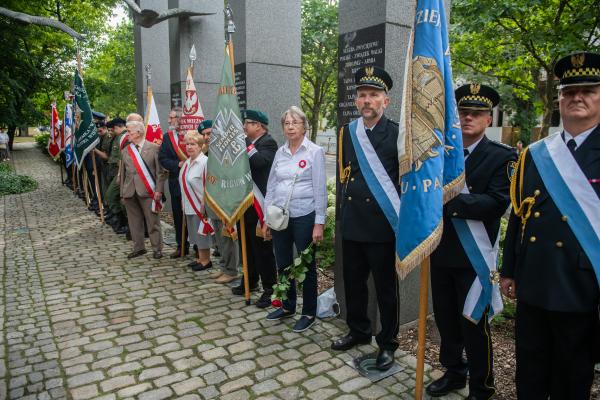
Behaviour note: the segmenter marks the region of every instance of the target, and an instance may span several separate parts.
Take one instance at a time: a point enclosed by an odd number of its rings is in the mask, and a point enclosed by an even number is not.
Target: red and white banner
[[[193,79],[191,66],[187,72],[185,96],[185,99],[183,103],[183,113],[179,121],[179,129],[183,131],[192,130],[196,130],[199,124],[205,119]]]
[[[147,97],[147,107],[145,115],[146,136],[145,138],[146,140],[160,145],[163,140],[163,133],[161,129],[160,122],[158,115],[157,108],[154,99],[151,86],[148,86]]]
[[[51,104],[51,115],[50,136],[47,149],[50,155],[54,160],[58,157],[61,151],[60,138],[60,131],[59,120],[55,102]]]
[[[200,220],[200,224],[198,229],[198,233],[204,236],[208,235],[212,235],[215,233],[214,229],[209,220],[209,219],[204,216],[202,211],[203,207],[202,201],[199,196],[193,188],[188,185],[187,178],[187,174],[190,163],[186,162],[183,167],[179,180],[180,185],[183,190],[184,194],[192,207],[194,211]]]
[[[172,131],[168,131],[167,135],[176,154],[180,161],[186,161],[188,157],[187,152],[185,148],[185,144],[180,142],[180,141],[177,134],[176,133]]]
[[[126,148],[132,160],[137,173],[140,177],[141,180],[149,195],[153,199],[151,209],[152,207],[152,212],[157,213],[162,210],[162,201],[159,200],[158,202],[154,200],[154,196],[156,188],[154,180],[152,176],[146,166],[139,152],[133,143],[132,143]]]

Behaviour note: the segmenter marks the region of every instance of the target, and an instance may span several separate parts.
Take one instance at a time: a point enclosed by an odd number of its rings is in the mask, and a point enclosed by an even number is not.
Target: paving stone
[[[117,392],[118,396],[124,398],[132,397],[137,395],[140,393],[147,391],[152,388],[152,384],[148,382],[144,382],[146,383],[143,383],[128,387],[122,389]]]
[[[111,392],[121,388],[133,385],[136,382],[135,379],[132,375],[121,375],[101,382],[100,385],[103,392]]]
[[[309,392],[313,392],[320,389],[324,388],[332,384],[332,383],[327,377],[323,376],[318,376],[316,377],[308,380],[304,382],[303,382],[302,386],[306,388]]]
[[[220,386],[220,391],[222,395],[236,391],[244,387],[252,386],[253,382],[249,377],[245,376],[238,379],[231,381],[229,381],[224,384]]]
[[[67,379],[67,384],[68,382],[69,387],[75,387],[99,381],[104,378],[104,374],[100,371],[91,371],[82,374],[76,375]]]
[[[295,369],[290,371],[289,371],[277,377],[277,381],[278,379],[283,385],[288,386],[295,384],[297,382],[302,380],[307,377],[307,373],[302,369]]]
[[[275,391],[281,387],[281,385],[276,380],[272,379],[267,380],[259,383],[255,385],[251,388],[253,392],[257,395],[261,395],[266,393],[270,393]]]
[[[158,367],[146,369],[142,371],[139,377],[140,381],[141,380],[153,379],[168,375],[170,371],[168,367],[162,366],[164,367]]]
[[[97,385],[93,384],[94,385],[88,385],[77,388],[72,389],[70,392],[74,400],[82,400],[97,397],[98,393]]]
[[[160,400],[170,398],[173,394],[172,390],[168,387],[161,387],[161,388],[145,392],[140,394],[138,397],[139,400]]]
[[[226,366],[225,371],[230,378],[235,378],[247,374],[255,369],[256,365],[254,361],[249,360],[245,360]]]
[[[206,385],[202,378],[198,377],[192,377],[192,378],[176,383],[171,386],[176,394],[180,396],[184,394],[197,389]]]

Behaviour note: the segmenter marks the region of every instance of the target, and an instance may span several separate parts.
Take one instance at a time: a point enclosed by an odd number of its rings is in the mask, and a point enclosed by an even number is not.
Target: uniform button
[[[538,189],[537,188],[534,192],[534,195],[537,196],[541,194],[541,191]]]
[[[348,199],[350,202],[352,199],[352,197],[349,196]]]
[[[354,181],[355,179],[356,178],[351,178],[350,181]]]
[[[541,213],[536,211],[534,214],[535,219],[536,218],[539,218],[540,214]]]
[[[458,217],[458,213],[457,212],[453,212],[452,216],[456,217],[457,215]]]
[[[471,190],[474,188],[471,186],[469,186],[468,189]]]
[[[531,236],[529,240],[530,242],[534,243],[536,241],[536,237],[535,236]]]
[[[566,222],[568,219],[569,218],[565,215],[564,214],[561,218],[562,221]]]
[[[366,202],[370,202],[372,200],[370,198],[366,198]]]
[[[563,243],[564,242],[558,241],[555,243],[556,247],[561,248],[563,247]]]

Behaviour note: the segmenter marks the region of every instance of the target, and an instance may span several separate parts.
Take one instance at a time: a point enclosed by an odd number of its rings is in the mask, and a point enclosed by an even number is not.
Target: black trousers
[[[258,219],[255,209],[251,206],[244,215],[246,242],[247,262],[249,283],[250,287],[254,287],[258,285],[259,277],[261,281],[263,289],[267,292],[272,292],[272,287],[276,282],[277,276],[272,241],[264,241],[264,238],[256,236],[256,230]],[[240,252],[242,246],[240,245]]]
[[[467,366],[469,374],[469,394],[480,398],[489,399],[495,392],[493,370],[493,353],[490,329],[486,312],[477,325],[463,316],[463,308],[468,292],[476,277],[475,271],[470,268],[456,268],[434,267],[431,270],[431,281],[433,305],[435,320],[441,336],[440,363],[445,367],[450,378],[462,379],[466,378]],[[466,351],[468,365],[464,365],[463,356],[463,350]]]
[[[171,193],[170,197],[171,199],[171,206],[176,239],[178,249],[181,249],[182,235],[182,226],[183,216],[182,203],[182,199],[181,195]],[[189,243],[186,237],[185,248],[186,253],[189,247]]]
[[[359,338],[366,339],[372,337],[371,322],[367,316],[368,298],[368,289],[367,282],[370,272],[373,276],[382,329],[376,336],[376,340],[380,348],[393,351],[398,348],[399,314],[398,281],[395,269],[395,250],[393,242],[387,243],[357,242],[343,239],[343,267],[345,294],[347,313],[347,323],[351,334]]]
[[[519,399],[528,400],[548,399],[555,400],[589,400],[594,374],[593,343],[598,316],[596,312],[588,313],[575,313],[550,311],[518,301],[516,323],[516,359],[517,363],[516,376],[517,395]]]

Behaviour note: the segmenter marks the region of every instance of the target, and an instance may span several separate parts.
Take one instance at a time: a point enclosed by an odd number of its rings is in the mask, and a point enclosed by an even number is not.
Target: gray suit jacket
[[[131,198],[136,194],[140,197],[150,197],[141,179],[136,170],[132,159],[126,147],[122,151],[122,161],[120,165],[119,176],[120,193],[122,198]],[[169,173],[160,165],[158,158],[160,146],[146,140],[141,150],[141,156],[145,163],[149,171],[154,178],[156,185],[156,191],[164,194],[164,184]]]

